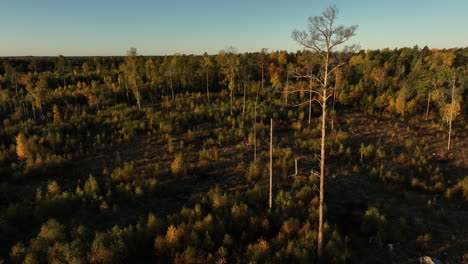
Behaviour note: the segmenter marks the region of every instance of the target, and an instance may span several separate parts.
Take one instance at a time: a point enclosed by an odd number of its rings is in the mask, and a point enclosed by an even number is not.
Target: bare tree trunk
[[[206,71],[206,87],[207,91],[208,103],[210,100],[209,85],[209,78],[208,71]]]
[[[310,78],[309,87],[309,107],[308,120],[308,124],[310,128],[311,120],[312,104],[312,78]],[[311,72],[311,77],[312,75],[312,70]]]
[[[449,126],[448,141],[447,150],[450,150],[451,138],[452,123],[453,115],[454,96],[455,83],[455,79],[456,77],[454,73],[453,78],[453,80],[451,96],[450,116],[449,121]]]
[[[427,107],[426,108],[425,120],[429,119],[428,118],[430,103],[430,93],[428,93]]]
[[[337,88],[336,73],[335,76],[335,85],[333,87],[332,91],[333,95],[332,108],[333,112],[335,109],[336,93]]]
[[[233,89],[231,89],[230,94],[230,113],[232,117],[233,114]]]
[[[243,120],[245,120],[245,114],[246,98],[246,81],[244,76],[243,92],[243,108],[242,112]]]
[[[257,111],[258,97],[259,91],[258,87],[257,87],[255,103],[254,108],[254,127],[253,125],[254,131],[254,164],[256,161],[257,151],[256,134],[257,128],[256,130],[257,120]]]
[[[254,146],[254,164],[256,161],[257,148],[256,139],[256,105],[255,103],[254,124],[254,144],[253,142]]]
[[[321,139],[320,172],[320,177],[319,200],[319,218],[318,237],[318,241],[317,254],[320,262],[322,258],[323,240],[323,221],[324,199],[324,189],[325,167],[325,154],[326,132],[326,115],[327,111],[326,107],[327,99],[327,92],[328,70],[328,60],[329,56],[328,51],[326,55],[325,66],[324,81],[323,86],[322,93],[323,91],[322,98],[322,135]]]
[[[41,103],[40,108],[41,119],[44,120],[44,118],[42,105]]]
[[[261,88],[263,94],[264,92],[264,62],[262,62],[261,71]]]
[[[131,103],[129,101],[129,90],[127,82],[125,82],[126,94],[127,102]]]
[[[137,102],[138,109],[141,110],[141,97],[137,82],[136,77],[136,69],[133,74],[133,84],[135,91],[135,95]],[[98,108],[99,110],[99,106],[98,104]]]
[[[299,159],[295,158],[295,176],[299,175],[298,174],[298,160]]]
[[[320,178],[319,201],[319,216],[318,239],[318,250],[317,252],[320,259],[322,255],[323,241],[323,218],[324,196],[324,180],[325,158],[325,142],[326,130],[325,132],[326,126],[326,107],[325,102],[322,106],[322,126],[321,149],[320,172]],[[324,98],[326,95],[326,91],[324,88]]]
[[[318,262],[321,264],[323,252],[323,230],[324,208],[324,200],[325,160],[326,126],[327,104],[328,94],[327,96],[328,81],[329,75],[339,68],[341,64],[337,64],[333,69],[329,70],[330,57],[334,47],[343,43],[353,36],[357,26],[346,27],[342,26],[334,26],[334,21],[338,11],[333,5],[324,12],[322,16],[309,17],[309,28],[310,34],[303,31],[293,30],[293,39],[306,48],[323,57],[324,61],[323,66],[324,66],[323,73],[322,70],[316,78],[319,79],[318,84],[322,88],[321,95],[316,99],[322,107],[322,132],[321,143],[320,166],[319,208],[319,217],[317,243],[317,254]],[[321,78],[323,75],[323,82]],[[311,97],[308,98],[312,101]]]
[[[270,124],[271,122],[270,131],[270,169],[269,167],[270,172],[270,176],[269,195],[269,207],[271,211],[272,205],[272,201],[273,183],[273,171],[272,173],[273,165],[273,120],[271,117]]]
[[[24,102],[23,105],[23,110],[24,116],[25,114],[28,118],[29,117],[29,113],[28,108]]]
[[[286,83],[286,85],[285,90],[286,88],[285,95],[285,105],[288,105],[288,101],[289,87],[289,74],[287,74]]]
[[[170,85],[172,97],[172,101],[173,100],[175,99],[173,85],[172,74],[172,70],[170,69],[169,73]]]
[[[32,105],[31,109],[32,108],[33,115],[33,119],[36,120],[35,109],[34,105],[32,103],[31,107]]]
[[[138,93],[137,97],[137,101],[138,109],[141,110],[141,103],[140,94],[138,88],[136,88],[137,90],[137,95]],[[98,107],[99,109],[99,104]]]

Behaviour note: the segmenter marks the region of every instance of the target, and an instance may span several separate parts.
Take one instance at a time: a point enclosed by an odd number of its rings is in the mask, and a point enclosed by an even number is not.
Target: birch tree
[[[264,79],[265,67],[267,64],[268,49],[266,48],[262,48],[258,56],[259,61],[258,62],[259,67],[261,72],[261,88],[262,96],[265,92],[264,87]]]
[[[234,47],[230,47],[224,50],[221,50],[217,57],[217,60],[221,67],[222,72],[225,76],[225,84],[226,82],[230,91],[230,114],[233,115],[233,101],[236,77],[238,73],[240,61],[239,57],[237,54],[237,49]]]
[[[456,74],[454,71],[452,79],[452,84],[450,96],[450,103],[445,104],[441,108],[442,119],[446,122],[447,122],[449,126],[448,135],[447,150],[450,150],[451,144],[451,139],[452,123],[455,118],[460,114],[461,110],[461,96],[459,95],[459,91],[456,91]]]
[[[209,83],[209,77],[214,68],[214,64],[212,60],[208,54],[206,52],[203,56],[202,61],[200,66],[204,73],[206,80],[206,90],[208,102],[210,101]]]
[[[320,176],[319,199],[319,216],[317,250],[317,255],[320,261],[323,254],[323,220],[324,198],[325,158],[326,125],[327,105],[327,99],[332,95],[329,91],[329,79],[332,74],[336,72],[338,68],[344,64],[344,60],[339,56],[335,56],[334,50],[340,45],[349,40],[355,33],[357,26],[355,25],[348,27],[335,24],[338,14],[338,10],[335,6],[331,6],[324,11],[321,16],[310,17],[308,23],[307,31],[294,30],[291,37],[304,48],[314,52],[321,60],[321,64],[318,73],[311,78],[318,84],[318,89],[311,90],[317,96],[308,100],[317,102],[322,108],[321,146],[320,161]],[[351,54],[352,47],[345,47],[341,54]]]
[[[141,77],[140,76],[139,65],[136,48],[131,47],[129,51],[127,51],[127,56],[125,59],[125,74],[127,78],[126,78],[133,93],[137,102],[137,105],[140,110],[141,108],[141,95],[139,87],[138,88],[140,81]]]
[[[270,124],[270,154],[269,173],[270,173],[269,178],[269,208],[271,211],[273,198],[273,120],[271,117]]]

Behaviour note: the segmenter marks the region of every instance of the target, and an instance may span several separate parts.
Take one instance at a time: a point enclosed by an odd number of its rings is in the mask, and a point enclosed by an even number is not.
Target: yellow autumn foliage
[[[454,120],[460,113],[461,109],[461,105],[459,100],[456,100],[452,103],[454,104],[449,103],[444,105],[441,109],[441,113],[443,121],[449,123],[449,122]],[[453,108],[452,110],[452,106],[453,104]]]
[[[25,138],[24,134],[21,133],[17,135],[16,140],[16,151],[18,158],[23,159],[28,159],[32,156],[31,151],[28,144],[26,137]]]
[[[61,120],[61,116],[58,106],[54,104],[53,107],[53,116],[54,122],[61,122],[62,118]]]

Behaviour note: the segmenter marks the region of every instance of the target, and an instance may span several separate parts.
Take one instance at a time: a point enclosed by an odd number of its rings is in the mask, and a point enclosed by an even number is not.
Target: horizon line
[[[41,58],[51,58],[63,56],[64,57],[125,57],[128,55],[68,55],[59,54],[55,55],[0,55],[0,58],[32,58],[36,57]],[[432,48],[426,45],[421,48],[418,44],[411,47],[409,46],[404,46],[391,48],[389,47],[370,49],[371,48],[365,49],[359,49],[354,53],[359,53],[363,51],[366,52],[379,50],[379,51],[387,49],[390,50],[397,50],[405,48],[413,49],[417,46],[419,50],[420,49],[424,49],[426,47],[431,50],[442,50],[461,49],[468,48],[468,46],[458,46],[446,48]],[[176,52],[172,54],[157,55],[155,54],[138,54],[138,56],[149,57],[179,56],[201,56],[205,55],[205,53],[209,56],[215,56],[219,53],[211,54],[207,52],[201,53],[188,53],[190,54]],[[310,49],[299,49],[295,51],[283,50],[279,49],[267,53],[271,53],[280,52],[295,53],[299,52]],[[237,54],[256,53],[260,52],[260,50],[256,51],[237,52]]]

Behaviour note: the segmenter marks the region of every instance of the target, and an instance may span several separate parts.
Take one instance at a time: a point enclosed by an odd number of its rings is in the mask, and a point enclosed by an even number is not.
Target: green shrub
[[[128,250],[124,240],[120,235],[113,232],[104,232],[106,233],[97,232],[93,241],[91,247],[88,257],[89,257],[89,262],[94,264],[95,263],[109,264],[116,263],[125,263],[124,259],[125,260],[128,255]]]
[[[257,161],[253,162],[250,163],[246,176],[247,176],[247,181],[250,182],[255,182],[260,179],[261,179],[263,172],[263,164],[258,158]]]
[[[84,185],[83,190],[85,194],[92,196],[92,195],[96,195],[99,190],[99,185],[93,176],[90,174],[89,178],[87,180]]]
[[[133,180],[133,179],[137,178],[137,173],[135,168],[133,162],[125,162],[122,167],[117,167],[111,174],[111,179],[115,182],[128,182]]]
[[[182,153],[177,153],[179,154],[176,154],[174,159],[170,166],[172,174],[177,177],[181,177],[185,176],[187,172],[186,165],[184,161],[184,158]]]
[[[375,235],[379,232],[385,227],[386,223],[386,219],[384,215],[379,212],[378,208],[374,207],[369,207],[367,211],[365,213],[363,217],[363,219],[361,227],[361,231],[365,234],[369,236]]]
[[[468,201],[468,176],[466,176],[461,180],[454,186],[446,191],[446,196],[450,198],[451,197],[455,197],[457,196],[465,200],[466,201]]]
[[[50,243],[57,241],[63,240],[65,237],[64,230],[64,226],[54,219],[50,219],[42,225],[40,231],[38,235],[38,238],[40,238]]]

